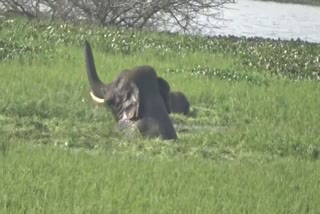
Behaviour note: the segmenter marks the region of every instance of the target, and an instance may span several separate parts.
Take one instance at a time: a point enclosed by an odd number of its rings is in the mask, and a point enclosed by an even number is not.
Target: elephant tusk
[[[94,95],[92,91],[90,93],[92,99],[96,102],[100,104],[103,104],[104,103],[104,99],[102,99]]]

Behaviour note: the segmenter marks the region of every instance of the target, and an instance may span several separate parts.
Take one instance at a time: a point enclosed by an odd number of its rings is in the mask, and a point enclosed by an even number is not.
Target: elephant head
[[[98,103],[103,103],[110,108],[119,125],[133,125],[137,127],[141,134],[147,137],[159,137],[162,139],[176,139],[177,136],[171,120],[168,114],[170,112],[168,99],[170,88],[168,83],[163,79],[158,77],[154,69],[149,66],[142,66],[136,67],[130,70],[125,70],[121,72],[115,80],[107,84],[103,83],[99,78],[96,71],[94,60],[90,44],[86,40],[84,45],[85,53],[86,70],[91,89],[91,93],[90,94],[93,100]]]
[[[180,113],[186,115],[189,113],[190,104],[187,98],[182,92],[178,91],[173,91],[169,92],[169,107],[171,112],[174,113]]]

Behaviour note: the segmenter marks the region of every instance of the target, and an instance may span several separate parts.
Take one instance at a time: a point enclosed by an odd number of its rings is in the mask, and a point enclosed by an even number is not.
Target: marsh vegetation
[[[165,33],[154,33],[142,31],[129,31],[80,25],[0,19],[0,92],[0,170],[1,176],[0,213],[142,213],[184,213],[188,212],[201,213],[217,212],[222,213],[315,213],[319,210],[320,188],[319,152],[320,90],[319,80],[320,72],[320,45],[301,41],[285,41],[257,38],[217,37],[191,37]],[[164,77],[170,84],[172,89],[183,91],[190,100],[191,111],[189,116],[171,115],[179,138],[176,143],[154,139],[145,139],[132,132],[119,132],[110,112],[92,103],[84,69],[83,40],[88,39],[92,45],[101,79],[113,79],[121,70],[143,64],[152,65],[160,76]]]

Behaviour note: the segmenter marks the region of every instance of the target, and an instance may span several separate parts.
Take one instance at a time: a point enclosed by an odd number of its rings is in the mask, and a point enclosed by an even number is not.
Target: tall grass
[[[2,177],[1,212],[6,213],[137,213],[145,212],[152,213],[244,213],[248,212],[263,213],[316,213],[319,209],[318,198],[319,178],[318,162],[301,161],[294,158],[284,158],[275,162],[268,163],[244,162],[235,161],[231,162],[217,162],[195,157],[191,159],[164,159],[160,157],[145,158],[123,155],[115,155],[110,151],[104,151],[64,150],[47,145],[30,145],[28,141],[22,144],[9,147],[6,157],[6,164],[2,167],[5,172]]]
[[[150,33],[150,43],[157,42],[161,48],[143,48],[126,52],[99,47],[103,42],[92,37],[86,38],[92,41],[97,69],[102,80],[111,82],[121,70],[141,64],[151,64],[160,76],[168,80],[173,90],[182,90],[190,100],[192,108],[190,116],[171,115],[180,139],[176,143],[161,141],[157,139],[144,139],[135,132],[118,130],[112,116],[108,110],[91,102],[89,95],[89,88],[84,69],[83,51],[78,42],[59,43],[53,47],[47,43],[49,52],[31,48],[30,55],[23,51],[10,58],[3,57],[0,63],[1,94],[0,105],[0,164],[1,176],[0,213],[215,213],[316,213],[319,209],[319,157],[320,85],[315,79],[296,73],[288,75],[276,71],[280,67],[274,67],[270,70],[251,65],[257,62],[251,57],[252,64],[246,64],[242,56],[251,42],[242,39],[237,42],[241,54],[237,55],[229,51],[223,52],[180,44],[182,49],[167,51],[167,45],[173,41],[190,40],[190,44],[197,44],[192,38]],[[32,43],[33,34],[28,31],[21,31],[19,35],[14,34],[15,40],[1,39],[5,44],[2,54],[8,52],[13,43],[28,47],[36,47],[38,43]],[[308,59],[315,67],[320,53],[316,44],[303,44],[307,47],[297,57],[301,62]],[[261,40],[256,44],[262,45],[271,44],[270,51],[276,47],[277,41]],[[304,67],[296,61],[302,73],[310,72],[314,67]],[[2,33],[16,30],[11,26],[2,28]],[[299,46],[299,42],[287,43],[288,48]],[[77,31],[73,30],[67,38],[77,37]],[[32,28],[37,23],[20,22]],[[103,29],[92,27],[93,34]],[[42,24],[45,30],[52,25]],[[37,36],[47,38],[46,33]],[[213,39],[218,44],[225,42]]]

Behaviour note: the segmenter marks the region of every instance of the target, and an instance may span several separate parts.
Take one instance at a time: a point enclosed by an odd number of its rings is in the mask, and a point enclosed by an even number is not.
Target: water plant
[[[212,213],[317,213],[319,209],[319,157],[320,145],[319,124],[320,118],[319,45],[301,41],[285,41],[255,38],[181,36],[176,34],[118,30],[93,26],[0,19],[0,95],[0,213],[162,213]],[[168,80],[172,89],[183,91],[191,102],[190,116],[175,115],[171,116],[179,137],[176,143],[162,141],[158,139],[145,139],[133,132],[122,132],[117,130],[110,111],[92,104],[85,72],[82,45],[85,38],[92,43],[100,79],[112,79],[123,69],[142,64],[149,64],[156,68],[158,74]]]

